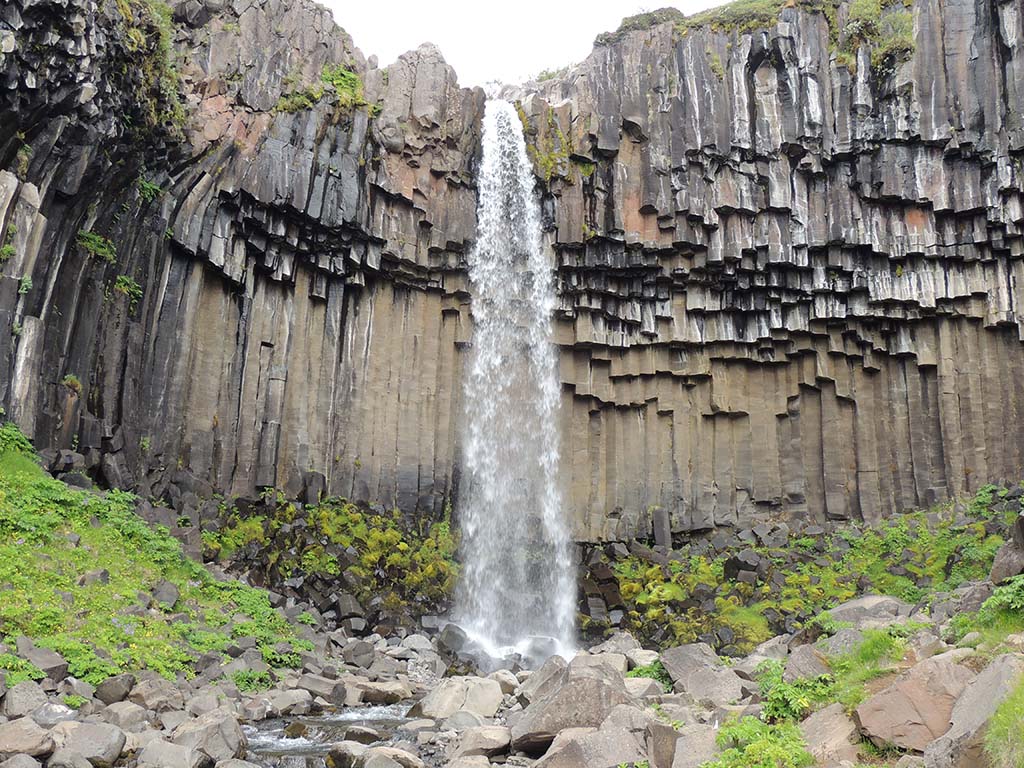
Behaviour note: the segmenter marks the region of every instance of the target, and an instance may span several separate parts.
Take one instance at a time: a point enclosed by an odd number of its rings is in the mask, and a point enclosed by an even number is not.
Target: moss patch
[[[74,489],[50,477],[37,465],[29,443],[10,424],[0,429],[0,627],[7,642],[22,633],[39,645],[60,652],[68,662],[71,675],[94,684],[118,672],[149,669],[171,679],[180,673],[191,677],[193,660],[206,651],[223,649],[233,637],[254,636],[269,663],[298,664],[298,651],[310,647],[271,606],[266,593],[234,581],[216,582],[201,565],[184,557],[177,541],[161,529],[153,530],[134,513],[135,497],[119,490],[101,494]],[[180,594],[174,606],[158,605],[149,597],[155,585],[166,580],[174,585]],[[16,676],[34,677],[33,670],[15,666]],[[281,654],[275,645],[288,642],[293,654]],[[0,656],[0,666],[11,669],[11,661]]]

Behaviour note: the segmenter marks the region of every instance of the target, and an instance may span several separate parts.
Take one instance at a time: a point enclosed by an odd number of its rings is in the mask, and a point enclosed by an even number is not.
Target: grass
[[[268,663],[279,665],[297,664],[299,650],[308,650],[310,644],[297,638],[289,622],[272,608],[266,593],[234,581],[216,582],[201,565],[183,556],[178,542],[163,529],[152,529],[134,513],[135,497],[119,490],[101,494],[71,488],[49,476],[38,467],[29,443],[11,424],[0,428],[0,627],[7,643],[22,633],[41,647],[52,648],[63,655],[73,676],[94,684],[122,671],[152,670],[168,678],[193,675],[192,663],[201,653],[224,648],[234,637],[253,636]],[[172,582],[181,593],[175,606],[156,606],[146,597],[163,579]],[[33,677],[33,669],[16,666],[15,675]],[[287,642],[293,651],[283,654],[274,646]],[[0,656],[0,664],[9,669],[13,662]]]
[[[957,643],[972,631],[982,635],[978,647],[994,650],[1001,646],[1008,635],[1024,633],[1024,574],[1013,578],[995,589],[991,597],[975,613],[961,613],[953,617],[946,640]]]
[[[1008,697],[1001,703],[988,724],[984,738],[984,751],[990,762],[991,768],[1019,768],[1024,765],[1024,728],[1021,727],[1024,722],[1024,677],[1022,677]]]
[[[841,703],[848,712],[852,712],[867,696],[866,683],[892,672],[902,659],[905,652],[906,642],[896,627],[887,630],[875,629],[864,630],[864,639],[851,653],[829,659],[829,665],[833,673],[834,684],[829,700]]]

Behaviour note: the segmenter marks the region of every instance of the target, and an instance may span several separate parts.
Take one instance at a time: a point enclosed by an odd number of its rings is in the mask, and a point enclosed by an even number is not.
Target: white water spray
[[[459,620],[468,634],[496,659],[515,651],[536,658],[552,653],[570,654],[574,645],[576,589],[570,534],[563,518],[558,483],[559,447],[557,422],[560,391],[551,325],[555,301],[551,264],[541,245],[540,214],[520,120],[511,103],[491,99],[486,105],[483,127],[483,161],[479,177],[478,238],[469,260],[475,330],[465,389],[467,433],[459,514],[462,526],[464,574],[458,596]]]

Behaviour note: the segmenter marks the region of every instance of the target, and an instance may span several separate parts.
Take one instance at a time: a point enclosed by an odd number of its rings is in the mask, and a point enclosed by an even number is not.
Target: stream
[[[317,715],[302,715],[264,721],[256,725],[248,725],[244,728],[248,741],[248,751],[245,759],[267,768],[324,768],[326,757],[332,745],[345,739],[349,730],[357,726],[371,728],[381,733],[382,741],[391,738],[400,727],[409,721],[406,715],[410,705],[405,703],[391,705],[348,708],[336,713]]]

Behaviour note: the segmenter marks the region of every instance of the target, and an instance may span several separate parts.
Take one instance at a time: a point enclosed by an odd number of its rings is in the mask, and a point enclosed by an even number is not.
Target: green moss
[[[990,762],[991,768],[1018,768],[1024,764],[1024,730],[1021,726],[1024,721],[1024,677],[1022,677],[1010,694],[999,706],[988,724],[984,738],[984,750]]]
[[[28,635],[38,646],[55,649],[68,661],[71,675],[94,684],[117,672],[149,669],[171,679],[180,673],[192,675],[192,663],[204,651],[222,648],[239,629],[225,624],[225,617],[246,616],[244,625],[265,653],[287,642],[296,652],[305,646],[295,636],[287,620],[273,609],[265,592],[232,581],[218,582],[199,564],[183,556],[179,543],[162,529],[154,530],[134,514],[135,497],[119,491],[98,494],[74,489],[48,476],[34,461],[30,445],[9,426],[0,430],[0,593],[0,626],[5,636]],[[181,591],[173,616],[166,610],[139,610],[139,594],[150,594],[155,584],[167,579]],[[84,573],[106,571],[104,579],[79,579]],[[297,661],[297,654],[283,661]]]
[[[66,387],[77,395],[81,395],[83,388],[81,381],[75,374],[69,374],[62,378],[62,385]]]
[[[567,177],[571,150],[571,143],[556,121],[554,110],[546,107],[546,113],[540,130],[533,132],[535,140],[527,146],[528,155],[533,163],[536,173],[548,183],[555,176]],[[520,118],[528,125],[525,114],[520,109]]]

